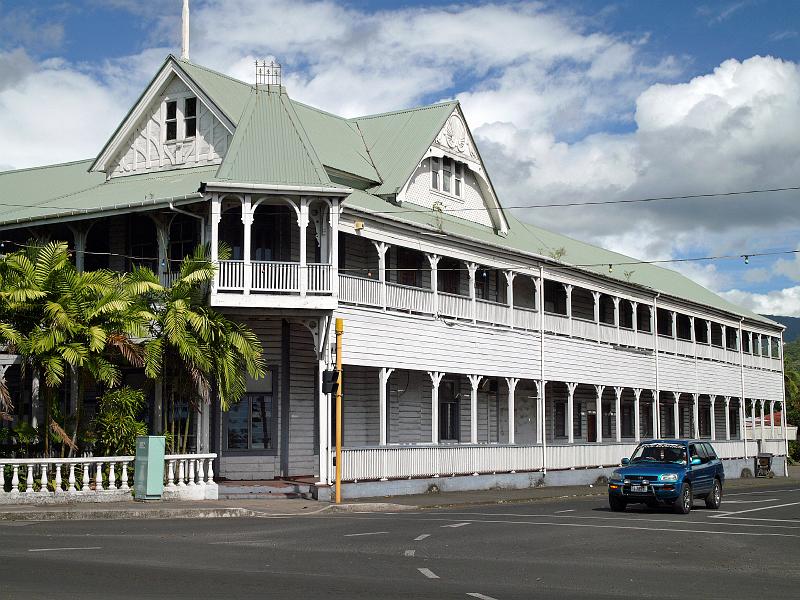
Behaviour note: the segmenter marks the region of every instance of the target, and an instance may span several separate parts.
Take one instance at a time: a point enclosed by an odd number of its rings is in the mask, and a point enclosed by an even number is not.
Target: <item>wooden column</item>
[[[592,291],[593,301],[594,317],[596,333],[596,340],[599,341],[600,339],[600,292]]]
[[[565,290],[566,298],[566,312],[568,320],[568,331],[570,336],[572,336],[573,332],[572,305],[571,300],[573,285],[569,284],[562,284]]]
[[[504,274],[506,278],[507,288],[507,296],[506,298],[508,306],[508,326],[514,329],[514,288],[513,283],[516,276],[515,272],[509,270],[505,270]]]
[[[765,417],[765,400],[761,399],[759,402],[760,426],[760,436],[761,440],[765,440],[765,427],[764,423]]]
[[[249,295],[252,284],[252,271],[251,252],[252,226],[254,218],[254,214],[251,195],[248,194],[243,197],[241,219],[243,226],[243,246],[242,250],[243,264],[243,295]],[[301,265],[301,280],[305,275],[304,270]],[[303,239],[301,232],[301,240]]]
[[[471,305],[471,309],[472,323],[476,322],[477,307],[476,296],[476,274],[478,267],[478,265],[474,263],[468,263],[467,265],[469,277],[469,286]]]
[[[217,194],[213,194],[211,198],[210,239],[210,255],[212,264],[218,269],[212,282],[211,290],[213,294],[218,286],[219,278],[219,226],[221,219],[221,197]],[[165,260],[165,251],[162,257],[161,238],[159,234],[159,261]]]
[[[621,434],[621,396],[624,389],[623,387],[618,387],[618,386],[614,388],[615,394],[615,438],[617,442],[621,442],[622,435]]]
[[[660,402],[658,390],[651,390],[652,399],[652,436],[657,439],[661,437],[660,430]]]
[[[620,339],[620,297],[611,297],[614,305],[614,325],[616,329],[616,340],[619,345]]]
[[[699,394],[693,392],[692,396],[693,402],[692,409],[693,431],[693,436],[695,439],[699,439]]]
[[[372,241],[373,244],[378,254],[378,277],[381,287],[381,307],[385,310],[387,306],[386,270],[386,255],[389,245],[381,241]]]
[[[438,279],[438,264],[441,258],[439,255],[433,254],[426,254],[430,267],[430,273],[432,296],[432,311],[434,315],[438,315],[439,313]]]
[[[387,406],[387,390],[389,378],[395,369],[382,367],[379,371],[379,445],[384,446],[387,444],[388,433]]]
[[[431,399],[432,403],[431,408],[431,441],[434,445],[439,443],[439,431],[438,427],[439,417],[439,388],[441,381],[445,374],[440,372],[433,372],[429,371],[428,374],[431,379],[432,385],[432,395]]]
[[[330,252],[329,261],[331,265],[331,292],[334,297],[338,297],[339,293],[339,278],[338,274],[339,268],[339,225],[340,207],[339,200],[335,198],[331,200],[331,205],[329,211],[330,243]]]
[[[507,408],[508,412],[508,444],[515,444],[515,390],[518,384],[519,380],[518,378],[509,378],[505,378],[508,389],[508,404]]]
[[[596,443],[602,443],[603,439],[602,428],[602,421],[603,417],[602,412],[602,397],[605,387],[604,385],[595,385],[596,395]]]
[[[483,377],[478,375],[467,375],[471,384],[470,422],[470,444],[478,444],[478,429],[477,418],[478,396],[478,387]]]
[[[634,398],[634,438],[636,442],[639,442],[641,438],[641,434],[640,405],[640,398],[642,390],[641,388],[633,388]]]
[[[298,224],[300,236],[299,279],[299,286],[300,296],[307,296],[308,280],[307,249],[307,232],[309,221],[309,199],[306,197],[301,197],[300,202],[300,210],[298,218]]]
[[[547,381],[543,380],[536,380],[537,394],[537,409],[536,413],[537,427],[537,443],[542,444],[546,443],[546,416],[545,412],[546,390],[546,385]]]
[[[574,443],[574,393],[579,383],[567,383],[568,394],[567,423],[568,443]]]
[[[673,436],[676,439],[680,438],[680,415],[679,406],[680,392],[673,392],[674,401],[673,412],[674,427]]]
[[[730,406],[730,396],[724,396],[724,407],[725,415],[724,413],[725,433],[725,440],[731,440],[730,423],[730,414],[729,410]]]
[[[716,422],[715,409],[716,395],[709,395],[710,403],[710,426],[711,434],[710,439],[715,442],[716,438]]]

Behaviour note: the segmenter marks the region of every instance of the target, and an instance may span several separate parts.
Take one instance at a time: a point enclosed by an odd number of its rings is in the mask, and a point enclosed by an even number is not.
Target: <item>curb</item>
[[[396,512],[416,510],[422,508],[414,505],[408,505],[393,503],[377,502],[349,503],[333,504],[328,507],[328,511],[333,512],[357,512],[361,513],[368,512]]]
[[[253,511],[240,508],[199,509],[183,508],[173,509],[165,508],[163,509],[133,510],[80,510],[50,511],[0,512],[0,521],[63,521],[106,520],[157,519],[198,519],[244,517],[259,516]]]

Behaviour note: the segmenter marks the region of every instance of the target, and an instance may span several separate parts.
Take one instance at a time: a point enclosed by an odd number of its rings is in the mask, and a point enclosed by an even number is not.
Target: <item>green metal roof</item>
[[[171,55],[177,64],[213,101],[233,123],[237,124],[244,111],[254,86],[228,76],[218,72]]]
[[[247,105],[241,118],[231,145],[217,173],[217,179],[230,181],[266,184],[304,184],[309,185],[330,184],[330,180],[295,112],[293,104],[279,86],[271,86],[267,89],[253,90]]]
[[[0,172],[0,225],[10,226],[16,224],[59,217],[64,218],[136,207],[162,205],[170,202],[202,196],[198,192],[201,183],[213,177],[218,167],[197,167],[114,178],[107,181],[102,173],[91,173],[86,171],[92,160],[17,171]]]
[[[366,192],[356,190],[346,198],[345,206],[369,213],[377,213],[382,217],[425,227],[434,235],[450,235],[471,240],[503,249],[537,255],[547,258],[554,251],[563,248],[564,253],[558,262],[610,279],[647,288],[656,292],[708,306],[729,313],[767,324],[780,326],[773,321],[728,301],[676,271],[652,264],[639,264],[627,266],[615,266],[613,273],[608,273],[608,264],[632,261],[636,259],[522,222],[512,215],[506,213],[509,223],[509,233],[505,236],[498,235],[491,229],[452,215],[430,211],[407,204],[398,206]],[[630,278],[626,277],[626,271],[630,273]]]
[[[378,195],[396,194],[407,181],[454,109],[458,106],[458,102],[447,102],[429,106],[351,119],[360,131],[371,159],[381,179],[381,184],[368,190],[372,193]]]

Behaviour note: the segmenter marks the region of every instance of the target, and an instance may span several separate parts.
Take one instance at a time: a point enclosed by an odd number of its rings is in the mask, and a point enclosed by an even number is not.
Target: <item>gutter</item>
[[[255,190],[259,191],[285,193],[296,192],[312,195],[324,195],[347,196],[353,193],[354,189],[349,187],[345,187],[321,185],[306,185],[300,184],[296,185],[284,184],[263,184],[240,182],[231,182],[219,181],[217,182],[207,182],[202,185],[200,189],[201,192],[212,191],[228,191],[232,190],[243,191],[251,191]]]

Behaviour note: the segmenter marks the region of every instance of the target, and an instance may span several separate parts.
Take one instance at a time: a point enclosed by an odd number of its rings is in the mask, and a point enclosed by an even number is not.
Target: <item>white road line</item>
[[[800,488],[793,488],[791,489],[779,489],[743,492],[725,493],[725,497],[735,496],[739,496],[757,494],[770,494],[792,492],[796,492],[800,491]]]
[[[712,516],[712,518],[725,518],[734,515],[752,512],[792,506],[800,505],[800,502],[791,502],[793,503],[788,503],[770,506],[760,507],[738,511],[729,512],[724,515],[721,515],[717,517]]]
[[[725,500],[725,504],[744,504],[759,503],[779,501],[777,498],[770,498],[768,499],[764,499],[742,500]]]
[[[103,548],[99,547],[62,547],[60,548],[45,548],[29,549],[28,552],[38,552],[61,551],[69,551],[92,550],[99,550]]]
[[[367,536],[376,535],[387,534],[390,532],[383,531],[379,531],[377,532],[367,532],[363,533],[345,534],[344,537],[348,537]]]
[[[564,510],[556,511],[555,512],[554,514],[558,514],[571,512],[575,512],[575,509],[568,509]]]
[[[418,568],[417,570],[426,577],[432,579],[439,579],[439,576],[434,573],[429,569],[425,568]]]
[[[468,522],[460,522],[462,523],[458,523],[446,525],[442,525],[441,527],[446,528],[456,528],[468,525],[471,524]]]
[[[404,556],[409,557],[414,557],[416,551],[413,549],[409,549],[411,550],[405,550],[404,555]]]
[[[422,534],[413,539],[415,540],[413,541],[421,541],[431,536],[429,535],[431,534]]]
[[[472,593],[468,593],[465,595],[476,598],[480,600],[496,600],[495,598],[479,593],[474,592]]]

